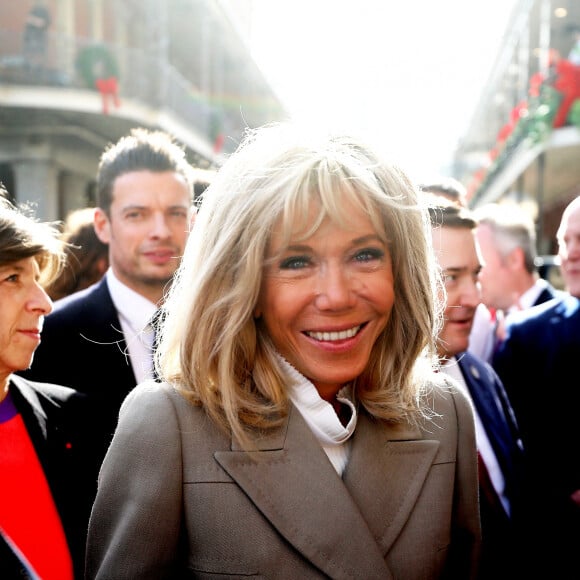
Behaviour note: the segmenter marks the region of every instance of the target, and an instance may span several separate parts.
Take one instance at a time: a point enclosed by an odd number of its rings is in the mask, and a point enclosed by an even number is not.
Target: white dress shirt
[[[149,323],[157,308],[156,304],[150,301],[125,285],[114,274],[112,268],[109,268],[105,275],[113,303],[117,311],[127,346],[126,356],[128,356],[138,383],[153,377],[152,353],[153,331]]]
[[[477,449],[480,454],[487,469],[494,488],[507,514],[511,513],[510,503],[505,493],[505,480],[496,456],[481,420],[473,403],[472,406],[474,413]],[[454,379],[469,399],[472,402],[471,396],[458,363],[456,357],[452,357],[442,365],[441,370]]]
[[[538,278],[533,285],[520,296],[517,304],[510,307],[505,315],[513,314],[512,313],[527,309],[533,306],[537,300],[542,291],[548,286],[548,282],[542,278]]]

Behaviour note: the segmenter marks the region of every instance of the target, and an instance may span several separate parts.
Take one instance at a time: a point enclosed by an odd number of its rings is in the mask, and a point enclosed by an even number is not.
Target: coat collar
[[[22,378],[17,375],[13,374],[10,378],[11,385],[9,391],[13,399],[15,405],[18,410],[23,416],[30,431],[30,423],[28,419],[28,413],[31,412],[35,418],[34,424],[40,429],[43,438],[46,438],[47,432],[47,417],[35,391],[27,380]],[[28,412],[25,406],[25,404],[28,408]]]
[[[390,579],[392,575],[385,561],[385,556],[408,517],[438,448],[438,442],[422,440],[418,431],[390,427],[373,421],[362,413],[354,435],[350,462],[342,480],[331,464],[323,450],[296,408],[292,407],[285,425],[274,433],[258,441],[258,461],[251,461],[239,447],[232,445],[232,451],[215,453],[216,459],[269,521],[299,552],[327,575],[336,579],[356,577]]]

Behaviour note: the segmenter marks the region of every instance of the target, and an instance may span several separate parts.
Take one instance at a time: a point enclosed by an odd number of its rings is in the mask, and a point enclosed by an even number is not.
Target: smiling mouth
[[[305,332],[306,335],[318,341],[336,341],[345,340],[353,337],[357,334],[361,327],[361,324],[350,329],[345,330],[341,331],[325,332],[319,332],[309,331]]]

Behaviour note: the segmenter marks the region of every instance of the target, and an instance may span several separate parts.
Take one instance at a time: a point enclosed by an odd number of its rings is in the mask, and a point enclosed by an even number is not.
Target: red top
[[[0,404],[0,527],[42,580],[73,580],[73,568],[64,531],[41,465],[22,419],[8,395]]]

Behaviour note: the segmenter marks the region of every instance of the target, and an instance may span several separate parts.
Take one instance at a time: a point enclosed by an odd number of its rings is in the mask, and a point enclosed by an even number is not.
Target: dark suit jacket
[[[534,303],[534,306],[542,304],[546,302],[555,298],[562,297],[566,294],[562,291],[558,290],[548,283],[548,284],[542,291]]]
[[[84,565],[84,553],[89,514],[96,488],[97,466],[95,462],[94,433],[89,417],[87,397],[63,386],[34,382],[12,375],[9,390],[15,406],[22,418],[44,471],[65,531],[75,569],[75,577],[81,579]],[[2,566],[14,561],[9,558],[0,562],[0,575],[2,579],[10,577]]]
[[[527,491],[525,458],[517,421],[506,392],[497,374],[491,366],[466,350],[456,357],[473,402],[504,476],[506,487],[506,493],[511,505],[511,520],[499,516],[496,509],[487,501],[485,493],[480,490],[480,501],[483,542],[481,578],[511,579],[523,572],[522,568],[528,560],[525,550],[525,537],[527,533],[527,514],[528,506],[524,504],[524,498]]]
[[[124,398],[137,382],[126,349],[126,344],[116,310],[113,304],[106,280],[104,279],[88,288],[57,301],[53,312],[46,317],[42,333],[42,340],[34,355],[31,369],[20,374],[30,379],[67,385],[90,396],[93,403],[94,415],[98,415],[108,435],[103,443],[103,456],[114,431],[120,406]]]
[[[117,431],[101,469],[98,492],[90,522],[87,558],[87,579],[143,580],[169,578],[226,578],[393,579],[474,578],[479,544],[479,518],[477,504],[477,472],[473,417],[467,397],[450,386],[448,392],[434,386],[434,407],[440,416],[418,428],[372,420],[361,411],[353,438],[349,462],[341,479],[298,410],[294,406],[280,428],[255,440],[258,449],[249,455],[213,424],[201,407],[195,407],[168,385],[150,381],[140,384],[123,403]]]
[[[546,571],[561,578],[578,577],[577,554],[580,543],[580,508],[570,500],[570,494],[580,488],[580,439],[578,427],[578,410],[580,406],[580,383],[578,362],[580,358],[580,299],[567,295],[514,315],[506,329],[506,338],[494,358],[494,366],[502,380],[515,410],[529,459],[535,488],[533,508],[538,528],[547,532],[540,535],[543,549],[538,553],[545,557]],[[573,565],[577,576],[570,576],[566,568]],[[561,571],[555,571],[553,565],[561,563]]]

